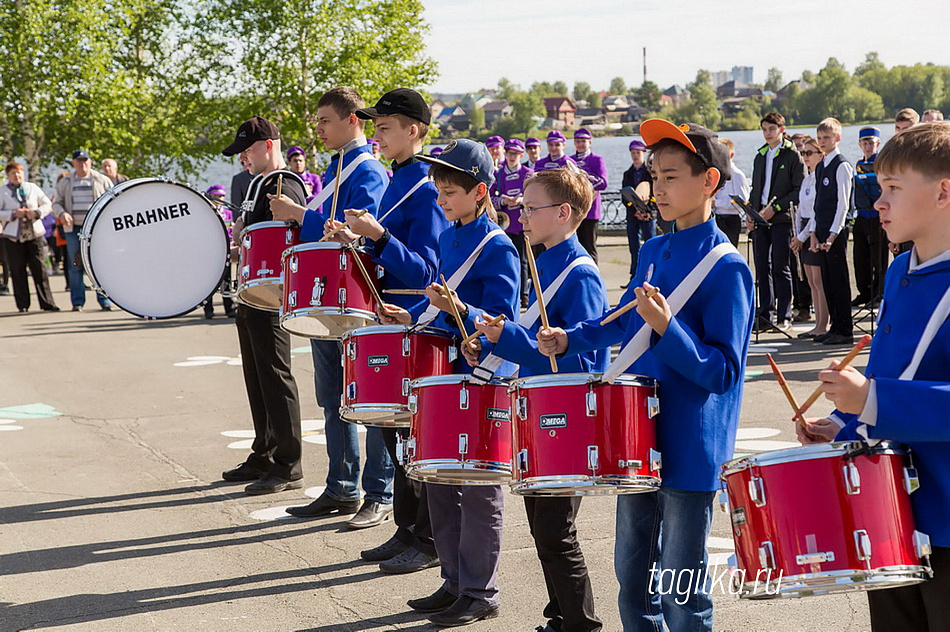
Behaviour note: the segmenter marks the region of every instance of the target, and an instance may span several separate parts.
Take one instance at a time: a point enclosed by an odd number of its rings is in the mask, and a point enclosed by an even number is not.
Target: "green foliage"
[[[602,107],[603,103],[603,97],[600,92],[592,92],[589,97],[588,100],[589,107],[594,108],[598,108]]]
[[[627,95],[627,87],[623,78],[621,77],[616,77],[611,80],[608,92],[611,95]]]
[[[712,86],[712,76],[709,70],[701,69],[697,71],[695,80],[687,86],[691,92],[695,87],[704,86]]]
[[[557,96],[569,96],[569,90],[565,82],[561,81],[557,81],[553,84],[552,88],[556,95]]]
[[[514,122],[516,132],[527,132],[531,130],[535,127],[535,117],[544,117],[545,113],[543,99],[533,92],[518,92],[509,99],[509,103],[512,108],[512,113],[511,117]]]
[[[485,115],[483,109],[479,107],[475,107],[469,115],[470,119],[471,133],[476,134],[485,128]]]
[[[662,91],[657,84],[651,81],[645,81],[636,92],[638,104],[642,107],[652,110],[658,110],[660,107],[660,100],[662,96]]]
[[[588,101],[592,91],[590,84],[586,82],[578,82],[574,84],[573,97],[575,101]]]
[[[510,101],[512,95],[518,92],[519,90],[517,85],[512,83],[509,79],[502,77],[498,82],[498,90],[496,95],[496,99]]]
[[[777,68],[773,67],[768,70],[767,78],[764,86],[764,90],[774,92],[776,92],[784,86],[782,72]]]
[[[860,77],[871,71],[878,70],[885,70],[886,68],[883,62],[881,61],[877,52],[870,52],[866,54],[865,61],[861,64],[859,64],[855,71],[855,77]]]
[[[724,118],[719,129],[730,130],[752,130],[759,129],[760,125],[760,121],[766,108],[754,99],[746,99],[742,104],[741,110],[734,116]]]

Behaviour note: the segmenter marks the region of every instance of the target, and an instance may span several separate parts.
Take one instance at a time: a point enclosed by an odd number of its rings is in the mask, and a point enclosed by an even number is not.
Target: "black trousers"
[[[950,551],[949,547],[934,547],[930,561],[934,574],[933,578],[923,583],[898,588],[869,591],[868,596],[872,629],[876,632],[950,632]]]
[[[829,333],[849,336],[853,336],[853,324],[851,308],[851,294],[850,273],[846,253],[849,229],[845,227],[838,235],[828,251],[819,250],[821,275],[830,317]]]
[[[793,252],[790,254],[791,260],[791,267],[793,279],[793,306],[800,311],[810,311],[812,304],[811,290],[799,255]]]
[[[521,268],[521,277],[520,296],[521,304],[523,305],[528,302],[530,283],[530,273],[526,250],[526,241],[523,233],[511,234],[510,232],[508,235],[515,246],[519,256]]]
[[[286,480],[296,480],[302,476],[301,458],[302,442],[300,410],[297,386],[291,371],[291,347],[290,334],[279,327],[278,315],[239,304],[235,319],[241,352],[244,377],[255,433],[251,456],[248,462]]]
[[[380,428],[387,450],[395,466],[393,485],[393,518],[397,527],[396,536],[399,541],[430,555],[436,555],[431,526],[429,520],[429,513],[425,483],[406,477],[405,468],[399,462],[396,450],[396,435],[400,433],[403,443],[408,437],[408,429],[398,428]]]
[[[883,296],[884,278],[888,265],[888,256],[889,252],[886,236],[880,226],[880,219],[876,217],[857,216],[854,221],[853,228],[853,260],[856,285],[859,297],[869,300]]]
[[[770,227],[759,226],[749,233],[753,246],[753,255],[759,299],[758,316],[766,320],[777,322],[791,318],[792,285],[790,238],[792,234],[792,225],[788,224],[774,224]]]
[[[545,617],[559,623],[561,632],[584,632],[601,630],[602,624],[594,613],[594,604],[591,585],[585,561],[577,539],[575,523],[581,500],[580,496],[566,497],[539,497],[525,496],[524,501],[529,525],[541,564],[549,600],[543,611]]]
[[[597,228],[599,220],[593,219],[583,219],[576,232],[579,242],[595,261],[598,261],[597,255],[596,236]]]
[[[729,239],[733,246],[738,247],[739,236],[741,231],[742,219],[737,215],[730,215],[728,214],[722,215],[716,214],[715,220],[719,228]]]
[[[31,304],[31,299],[28,282],[27,269],[32,277],[41,309],[48,310],[56,307],[44,263],[44,254],[45,240],[42,236],[33,240],[25,242],[20,242],[4,239],[7,256],[16,304],[18,309],[28,309]]]

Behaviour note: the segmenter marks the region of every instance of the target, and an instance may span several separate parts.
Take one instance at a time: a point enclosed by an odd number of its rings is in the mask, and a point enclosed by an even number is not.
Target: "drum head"
[[[128,181],[100,198],[91,208],[85,223],[82,253],[85,266],[96,285],[120,308],[135,315],[150,318],[168,318],[185,314],[193,310],[219,287],[228,259],[228,237],[224,223],[209,201],[186,185],[147,178]]]

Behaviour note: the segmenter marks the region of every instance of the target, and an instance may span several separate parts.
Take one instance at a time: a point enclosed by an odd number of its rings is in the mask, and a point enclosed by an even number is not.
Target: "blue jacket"
[[[747,264],[738,254],[728,254],[718,261],[704,281],[671,322],[663,337],[652,334],[649,349],[628,369],[629,373],[651,376],[659,380],[660,412],[657,425],[658,445],[663,461],[662,472],[663,486],[690,491],[713,491],[720,487],[718,480],[721,465],[733,456],[744,381],[745,366],[753,321],[753,279]],[[650,239],[642,247],[636,275],[619,304],[624,305],[635,298],[633,290],[647,280],[668,296],[709,251],[728,240],[712,219],[697,226]],[[606,347],[619,342],[626,344],[645,322],[634,309],[606,326],[600,326],[598,317],[567,330],[569,343],[568,355]]]
[[[868,436],[875,439],[889,439],[907,444],[912,449],[913,461],[918,471],[920,487],[910,496],[918,530],[929,534],[934,546],[950,547],[950,424],[945,416],[950,408],[950,322],[943,322],[923,359],[913,380],[896,379],[909,364],[926,325],[937,304],[950,285],[950,261],[943,261],[909,273],[910,253],[904,253],[895,259],[887,271],[878,323],[865,374],[872,382],[877,405],[875,424],[867,426]],[[847,423],[836,440],[858,439],[857,430],[860,423],[856,416],[835,411],[835,415]]]
[[[855,166],[853,194],[855,207],[857,215],[871,218],[880,217],[874,205],[881,194],[881,188],[877,180],[874,164],[878,154],[874,154],[870,159],[863,159],[858,161]]]
[[[476,316],[504,314],[508,320],[513,319],[518,312],[520,284],[520,261],[515,247],[506,235],[502,234],[494,237],[487,243],[470,271],[455,290],[469,312],[464,324],[468,334],[475,332],[474,321]],[[465,226],[455,222],[439,236],[439,273],[448,278],[458,269],[487,234],[499,227],[484,214]],[[456,334],[460,333],[454,321],[447,313],[441,311],[430,326],[450,331]],[[456,373],[471,373],[471,368],[461,356],[454,366]],[[415,321],[428,306],[428,302],[423,302],[409,311]],[[513,374],[515,367],[507,362],[495,373],[500,376]]]
[[[336,210],[337,220],[342,220],[345,209],[366,209],[376,217],[379,204],[389,180],[384,166],[377,160],[373,159],[361,163],[347,179],[340,184],[339,197]],[[300,233],[301,240],[306,242],[317,241],[323,237],[323,227],[331,212],[333,194],[324,203],[319,211],[307,209]],[[323,176],[323,188],[336,176],[339,159],[339,152],[331,158],[331,162]],[[372,153],[371,145],[366,144],[346,152],[344,159],[344,168],[361,153]]]
[[[378,242],[370,242],[373,261],[385,269],[383,289],[412,288],[424,288],[437,279],[439,244],[439,235],[450,226],[437,202],[438,193],[433,182],[427,182],[415,192],[381,222],[386,232]],[[380,202],[378,217],[382,217],[422,179],[427,177],[429,164],[413,159],[407,164],[395,166],[394,175]],[[391,295],[383,299],[408,309],[425,299],[417,296]]]
[[[596,267],[581,265],[572,270],[558,291],[546,306],[548,319],[552,327],[569,327],[581,322],[602,317],[609,307],[604,281]],[[512,321],[505,321],[504,329],[498,343],[493,346],[483,339],[483,350],[520,365],[518,378],[552,373],[549,358],[538,351],[537,334],[542,325],[539,317],[528,329]],[[569,239],[545,251],[538,257],[537,264],[540,283],[543,289],[549,287],[568,265],[579,257],[588,255],[573,234]],[[558,359],[559,373],[583,373],[602,372],[606,369],[609,359],[609,349],[605,348]],[[529,304],[533,304],[536,298],[535,290],[532,286]]]

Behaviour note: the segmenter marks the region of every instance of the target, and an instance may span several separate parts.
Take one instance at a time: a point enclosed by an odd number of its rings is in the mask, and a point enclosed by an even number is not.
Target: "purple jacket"
[[[598,220],[602,218],[602,205],[600,191],[606,190],[608,184],[606,163],[604,157],[589,152],[584,158],[576,154],[572,158],[580,169],[587,173],[589,180],[594,188],[595,196],[590,210],[586,219],[591,219]]]
[[[318,194],[322,191],[322,183],[319,175],[306,171],[302,174],[300,174],[301,179],[305,182],[310,189],[310,193],[306,200],[308,203]]]
[[[507,164],[503,164],[501,168],[495,171],[495,182],[491,191],[491,200],[496,211],[506,213],[510,220],[506,232],[510,234],[519,234],[523,232],[523,227],[520,221],[520,213],[522,206],[510,207],[505,204],[501,198],[502,194],[516,198],[522,196],[524,192],[524,181],[535,172],[522,164],[514,173],[509,171]]]
[[[542,158],[537,161],[534,167],[534,172],[540,172],[546,170],[564,167],[568,166],[570,164],[577,166],[573,159],[564,154],[559,159],[552,159],[549,155]]]

